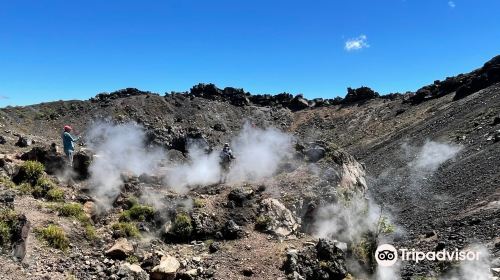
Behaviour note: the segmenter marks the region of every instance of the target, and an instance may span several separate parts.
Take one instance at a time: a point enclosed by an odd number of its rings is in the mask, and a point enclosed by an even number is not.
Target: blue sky
[[[200,82],[213,82],[220,87],[235,86],[256,93],[303,93],[307,98],[345,96],[346,87],[369,86],[382,93],[413,90],[438,79],[475,69],[494,56],[500,54],[500,0],[351,0],[347,1],[321,0],[298,1],[290,0],[179,0],[173,1],[31,0],[0,0],[0,106],[29,104],[60,99],[87,99],[101,92],[133,87],[160,93],[173,90],[183,91]]]

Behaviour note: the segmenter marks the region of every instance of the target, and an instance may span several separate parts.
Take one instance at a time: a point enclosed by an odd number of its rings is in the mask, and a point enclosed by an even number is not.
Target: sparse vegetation
[[[97,234],[93,225],[89,224],[88,224],[86,225],[85,226],[85,235],[88,240],[95,240],[97,236]]]
[[[259,230],[264,230],[268,229],[272,222],[273,222],[272,218],[266,215],[261,215],[257,217],[255,224],[255,228]]]
[[[176,216],[172,226],[172,231],[176,236],[177,238],[182,239],[189,239],[192,233],[193,228],[191,219],[189,215],[185,213],[180,213],[176,215]]]
[[[123,211],[120,217],[120,221],[124,222],[137,221],[145,221],[145,220],[153,218],[154,212],[154,211],[153,207],[149,206],[143,205],[136,203],[130,209]]]
[[[51,201],[55,201],[60,202],[64,200],[64,192],[61,188],[57,187],[54,187],[47,192],[46,198]]]
[[[14,210],[10,209],[4,209],[0,210],[0,246],[4,246],[9,243],[12,236],[12,229],[16,226],[17,222],[18,215]]]
[[[42,176],[45,170],[45,168],[43,164],[37,161],[25,161],[21,166],[19,172],[20,176],[19,178],[20,182],[27,182],[31,184],[32,185],[36,185],[36,183]]]
[[[68,217],[77,217],[83,214],[84,214],[84,212],[81,204],[77,203],[66,203],[57,207],[57,209],[60,215]]]
[[[81,204],[74,202],[76,203],[66,203],[58,205],[52,205],[51,208],[59,212],[59,216],[69,217],[73,218],[79,221],[84,228],[85,237],[89,240],[94,240],[97,236],[95,229],[91,222],[90,218],[86,215]]]
[[[390,223],[389,219],[385,216],[381,216],[379,219],[377,226],[377,230],[379,234],[388,234],[392,233],[396,230],[395,226],[391,223]]]
[[[140,262],[139,261],[139,258],[138,257],[134,255],[129,255],[131,256],[127,257],[126,261],[131,264],[136,263]]]
[[[49,246],[56,248],[56,249],[65,250],[69,247],[69,241],[62,227],[61,227],[57,225],[51,224],[47,226],[47,227],[39,229],[37,231],[39,237],[47,242]]]
[[[199,198],[195,198],[194,200],[193,198],[193,207],[198,208],[202,208],[204,207],[206,203],[204,199]]]
[[[14,182],[9,178],[4,176],[0,176],[0,185],[1,185],[5,187],[10,189],[14,189],[16,186]]]
[[[31,194],[33,190],[33,187],[28,183],[22,183],[16,187],[22,194]]]
[[[368,268],[373,269],[374,267],[374,256],[377,246],[377,241],[375,235],[371,233],[366,233],[358,242],[351,244],[351,249],[356,258],[366,265]]]
[[[128,237],[140,237],[140,233],[136,225],[132,223],[128,222],[120,222],[112,225],[112,229],[114,230],[118,230],[120,231]]]
[[[0,221],[0,245],[2,246],[8,243],[10,239],[11,235],[11,227],[4,221]]]

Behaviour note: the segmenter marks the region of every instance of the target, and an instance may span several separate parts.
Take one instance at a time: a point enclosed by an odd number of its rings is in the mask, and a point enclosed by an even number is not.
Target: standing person
[[[79,137],[73,137],[70,132],[72,131],[72,127],[68,125],[64,126],[64,131],[62,135],[63,142],[64,152],[67,158],[68,164],[69,166],[73,166],[73,165],[74,143],[79,140]]]
[[[231,161],[236,158],[235,157],[229,145],[229,143],[225,143],[223,148],[220,154],[220,158],[221,172],[221,176],[220,183],[225,183],[227,179],[227,175],[229,172]]]

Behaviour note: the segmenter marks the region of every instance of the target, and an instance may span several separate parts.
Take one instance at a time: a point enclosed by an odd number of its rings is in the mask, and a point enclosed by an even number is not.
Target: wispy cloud
[[[455,8],[456,6],[455,2],[453,1],[448,1],[448,6],[451,8]]]
[[[370,47],[370,46],[367,42],[367,36],[363,34],[361,34],[361,35],[355,38],[348,39],[345,43],[345,50],[349,51],[358,50]]]
[[[0,100],[10,99],[9,98],[9,97],[4,95],[0,95]]]

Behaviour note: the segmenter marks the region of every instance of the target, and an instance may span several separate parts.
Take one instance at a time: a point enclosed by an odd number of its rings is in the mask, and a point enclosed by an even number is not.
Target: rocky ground
[[[449,262],[404,263],[394,276],[380,276],[374,271],[373,248],[379,242],[390,242],[396,246],[432,250],[465,248],[479,243],[488,251],[489,261],[482,275],[493,276],[500,265],[500,167],[500,84],[500,58],[496,57],[474,72],[438,81],[414,93],[380,96],[369,88],[349,89],[347,98],[330,100],[307,100],[300,96],[280,95],[253,95],[234,88],[219,89],[212,85],[196,85],[190,92],[161,95],[127,89],[110,94],[101,94],[88,101],[61,101],[22,107],[1,108],[1,170],[0,199],[1,279],[392,279],[399,277],[406,279],[449,279],[459,273],[459,279],[467,279],[459,263]],[[162,147],[169,156],[161,166],[169,166],[171,162],[190,162],[188,149],[193,140],[208,150],[219,148],[242,132],[246,121],[259,129],[274,127],[293,136],[293,149],[271,176],[220,183],[191,185],[181,192],[166,186],[163,173],[132,174],[123,170],[119,192],[112,198],[112,208],[104,207],[88,174],[88,168],[96,159],[89,143],[84,140],[79,147],[71,180],[61,172],[66,166],[61,153],[51,150],[50,143],[60,143],[61,126],[72,124],[85,140],[85,132],[98,121],[116,124],[139,123],[146,131],[145,144],[150,147]],[[424,168],[419,168],[424,147],[433,147]],[[456,149],[454,156],[440,160],[443,150]],[[33,160],[43,163],[41,172],[31,165]],[[369,217],[372,210],[363,211],[365,206],[377,210],[375,219]],[[352,225],[347,218],[357,218]]]

